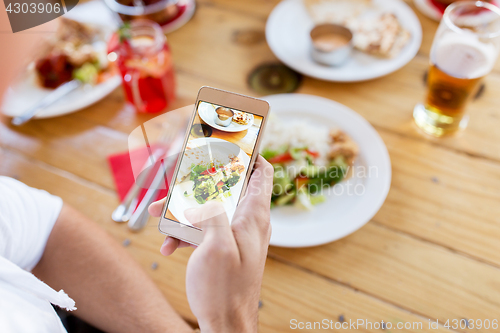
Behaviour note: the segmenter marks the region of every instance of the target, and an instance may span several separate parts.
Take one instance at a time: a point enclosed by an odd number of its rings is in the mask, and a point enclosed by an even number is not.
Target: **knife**
[[[25,112],[19,116],[14,117],[11,122],[14,125],[18,126],[25,123],[34,117],[37,113],[46,108],[57,101],[64,96],[80,87],[83,84],[78,80],[73,80],[68,82],[67,82],[57,88],[45,97],[33,107],[29,109]]]

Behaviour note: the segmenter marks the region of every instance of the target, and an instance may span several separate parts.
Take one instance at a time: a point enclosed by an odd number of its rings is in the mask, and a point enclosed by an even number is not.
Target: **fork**
[[[149,159],[153,158],[153,163],[150,170],[145,171],[151,162],[147,160],[141,169],[141,172],[123,200],[117,208],[112,212],[112,219],[117,222],[127,222],[130,218],[136,208],[138,201],[138,196],[145,183],[149,177],[155,163],[165,155],[166,148],[162,147],[162,148],[155,150]],[[172,126],[165,126],[158,140],[161,143],[171,142],[175,137],[176,131],[172,130]]]

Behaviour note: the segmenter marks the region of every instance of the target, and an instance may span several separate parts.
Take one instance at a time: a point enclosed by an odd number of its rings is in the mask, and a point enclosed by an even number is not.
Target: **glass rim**
[[[484,8],[496,14],[500,20],[500,8],[490,3],[482,1],[456,1],[448,6],[445,11],[443,15],[443,20],[448,27],[454,31],[461,34],[466,33],[470,33],[470,31],[463,29],[458,26],[452,21],[450,17],[451,13],[455,8],[464,6],[468,6],[472,5],[478,8]],[[479,33],[474,33],[477,37],[491,39],[500,36],[500,28],[499,30],[494,32],[481,34]]]
[[[166,37],[163,32],[160,25],[153,21],[146,19],[139,19],[131,21],[131,27],[132,33],[147,30],[145,29],[150,29],[153,33],[154,44],[150,46],[146,47],[134,47],[132,44],[132,49],[138,51],[142,50],[144,52],[150,52],[150,51],[154,52],[162,48],[166,41]]]

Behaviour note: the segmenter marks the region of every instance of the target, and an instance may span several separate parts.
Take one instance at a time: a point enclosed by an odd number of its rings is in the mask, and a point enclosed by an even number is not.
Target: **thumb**
[[[184,214],[187,219],[195,226],[202,229],[204,235],[203,244],[226,245],[236,247],[236,243],[230,227],[227,215],[225,210],[223,204],[217,201],[210,201],[200,207],[195,209],[186,210]]]

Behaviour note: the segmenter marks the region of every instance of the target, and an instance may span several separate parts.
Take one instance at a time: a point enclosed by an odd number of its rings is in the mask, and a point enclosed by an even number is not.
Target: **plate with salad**
[[[391,163],[386,147],[376,130],[360,115],[343,105],[328,99],[309,95],[297,94],[282,94],[264,98],[270,103],[273,113],[268,121],[259,152],[274,166],[274,181],[271,205],[271,221],[273,229],[270,245],[286,247],[304,247],[320,245],[337,240],[350,234],[366,224],[382,206],[390,187],[391,177]]]
[[[244,179],[250,159],[237,145],[221,139],[213,138],[197,138],[189,141],[182,159],[174,189],[171,197],[170,212],[181,222],[189,224],[184,215],[186,209],[199,207],[209,201],[217,200],[223,203],[229,219],[233,217],[235,207],[241,193]]]

